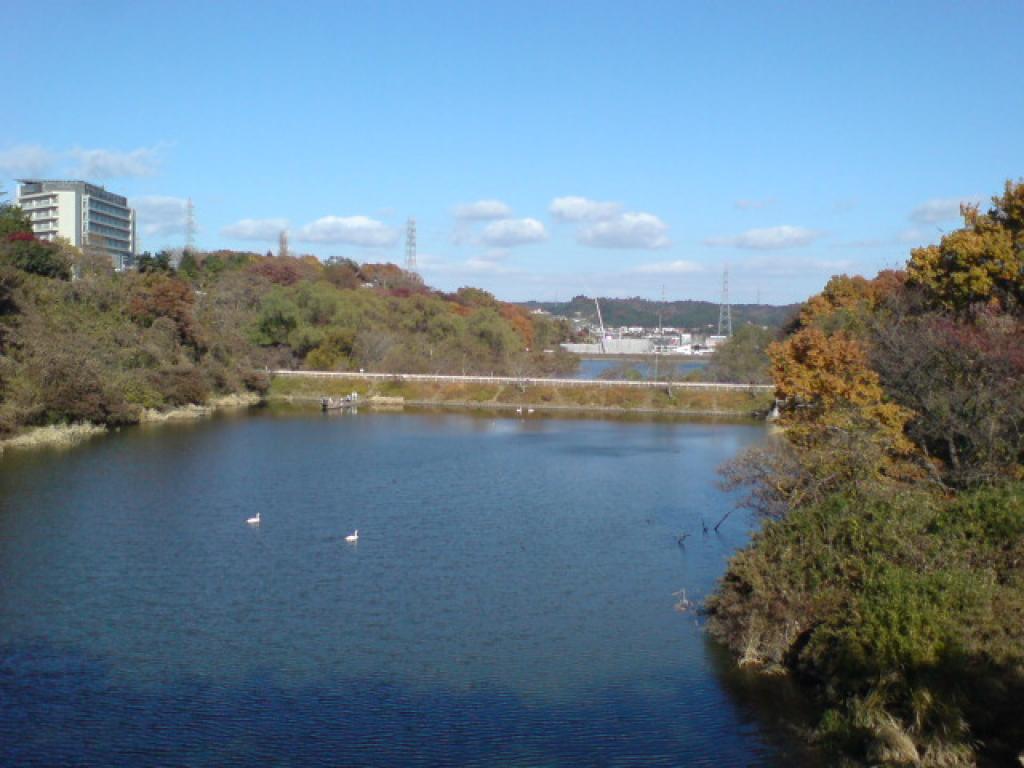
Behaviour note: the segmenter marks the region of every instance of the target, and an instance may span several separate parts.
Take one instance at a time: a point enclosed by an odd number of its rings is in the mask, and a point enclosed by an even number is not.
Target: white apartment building
[[[135,211],[128,207],[126,198],[84,181],[20,179],[17,203],[28,215],[36,237],[46,240],[63,237],[79,248],[92,248],[111,255],[115,269],[123,269],[134,260],[136,241]]]

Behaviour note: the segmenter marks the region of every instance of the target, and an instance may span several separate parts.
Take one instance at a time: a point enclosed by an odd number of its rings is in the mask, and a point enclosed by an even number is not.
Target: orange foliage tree
[[[911,280],[925,289],[939,308],[961,313],[980,305],[993,305],[1000,310],[1019,315],[1024,313],[1024,182],[1015,183],[1007,181],[1003,196],[993,197],[993,208],[983,215],[977,206],[964,205],[960,208],[966,224],[963,228],[944,236],[939,244],[913,249],[907,269]]]

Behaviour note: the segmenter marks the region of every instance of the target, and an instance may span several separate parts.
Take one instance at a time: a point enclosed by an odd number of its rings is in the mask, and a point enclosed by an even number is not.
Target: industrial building
[[[134,210],[128,206],[126,198],[84,181],[66,180],[20,179],[19,183],[17,203],[29,217],[36,238],[51,241],[58,237],[65,238],[76,247],[107,254],[111,257],[114,267],[120,270],[131,264],[134,259],[136,244],[136,223]]]

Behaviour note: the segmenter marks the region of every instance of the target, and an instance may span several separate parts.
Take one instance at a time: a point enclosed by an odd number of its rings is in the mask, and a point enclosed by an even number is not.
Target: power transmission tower
[[[658,335],[663,336],[663,312],[665,304],[665,287],[663,283],[661,291],[661,302],[658,309]]]
[[[195,237],[196,229],[194,205],[192,199],[188,198],[186,202],[185,211],[185,250],[190,252],[195,250]]]
[[[731,337],[732,330],[731,307],[729,301],[728,274],[728,267],[726,266],[723,273],[723,277],[722,296],[720,306],[720,311],[718,325],[718,336],[725,335]]]
[[[409,271],[415,271],[417,267],[416,254],[416,223],[415,218],[411,217],[407,220],[406,231],[405,254],[405,268]]]

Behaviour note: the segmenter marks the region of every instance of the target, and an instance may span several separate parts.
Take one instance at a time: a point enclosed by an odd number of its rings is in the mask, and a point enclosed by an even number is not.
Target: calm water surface
[[[714,467],[765,435],[760,427],[740,425],[490,418],[433,414],[330,414],[266,411],[250,416],[126,431],[68,452],[8,454],[0,464],[0,765],[565,765],[793,765],[808,760],[783,723],[788,690],[736,674],[690,616],[673,610],[678,589],[698,600],[712,588],[730,552],[745,542],[751,522],[737,513],[716,536],[701,536],[700,516],[712,524],[733,504],[715,485]],[[258,529],[244,523],[257,510],[263,517]],[[358,544],[343,541],[357,527]]]
[[[609,370],[624,365],[628,365],[635,369],[646,379],[655,379],[654,365],[646,362],[622,360],[617,360],[613,358],[582,358],[579,367],[573,378],[586,379],[595,379],[600,378],[601,374]],[[707,366],[707,360],[660,360],[658,366],[657,379],[667,375],[683,376],[695,370],[699,370]]]

